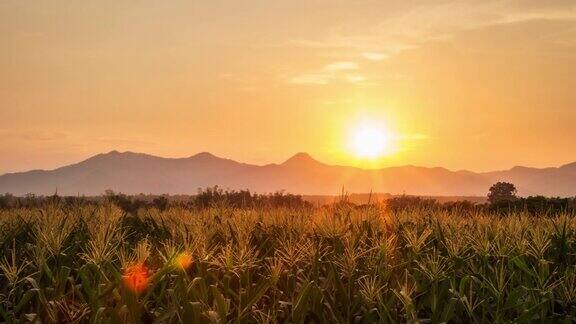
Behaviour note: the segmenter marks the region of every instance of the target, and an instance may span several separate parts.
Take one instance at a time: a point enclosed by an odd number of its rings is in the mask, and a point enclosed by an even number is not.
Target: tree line
[[[97,204],[107,201],[114,203],[127,213],[134,214],[141,208],[156,208],[162,211],[174,206],[195,209],[219,207],[238,208],[312,208],[313,204],[308,201],[301,195],[286,193],[281,191],[269,194],[262,194],[254,193],[248,190],[226,190],[215,186],[198,190],[197,194],[192,196],[186,195],[177,196],[159,195],[128,195],[107,190],[104,195],[95,197],[71,196],[60,196],[56,194],[51,196],[37,196],[30,194],[24,197],[17,197],[10,194],[0,195],[0,209],[25,208],[39,207],[47,203],[56,202],[62,205],[71,207],[84,204]],[[448,211],[458,211],[463,213],[482,212],[489,212],[503,215],[513,212],[525,212],[534,216],[555,215],[561,213],[576,214],[576,197],[572,198],[548,197],[540,196],[518,197],[516,188],[513,183],[499,182],[489,188],[486,203],[475,203],[467,200],[446,202],[442,203],[435,199],[404,195],[387,199],[384,203],[384,207],[393,212],[400,212],[411,209],[417,209],[431,211],[443,210]],[[345,205],[355,208],[361,208],[367,205],[357,205],[346,200],[344,196],[333,205]]]
[[[387,208],[394,212],[401,212],[409,209],[434,210],[459,211],[466,213],[475,212],[488,212],[502,215],[511,213],[524,212],[533,216],[537,216],[556,215],[561,213],[576,214],[576,197],[568,198],[538,196],[518,197],[516,188],[514,184],[507,182],[498,182],[489,188],[486,203],[474,203],[466,200],[441,203],[434,199],[424,198],[416,196],[407,196],[405,195],[387,200]]]
[[[198,189],[197,195],[182,195],[178,196],[160,195],[129,195],[108,190],[101,196],[88,197],[84,196],[61,196],[57,194],[49,196],[38,196],[31,194],[22,197],[18,197],[8,193],[0,196],[0,209],[25,208],[32,208],[55,202],[65,206],[71,207],[79,205],[86,205],[97,204],[107,201],[112,202],[127,213],[135,214],[140,208],[156,208],[160,210],[165,210],[170,207],[199,208],[225,207],[234,208],[263,208],[272,207],[295,208],[311,208],[312,204],[301,196],[280,191],[268,194],[262,194],[254,193],[248,190],[226,190],[215,186],[203,189]]]

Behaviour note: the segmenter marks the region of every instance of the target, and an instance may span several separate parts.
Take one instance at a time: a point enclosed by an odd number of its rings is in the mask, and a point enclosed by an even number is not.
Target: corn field
[[[35,208],[0,211],[0,320],[6,323],[322,323],[470,322],[485,323],[517,322],[522,323],[543,322],[573,323],[576,319],[576,219],[566,214],[551,218],[514,214],[503,217],[480,213],[434,212],[421,209],[393,213],[380,206],[295,209],[235,209],[223,207],[200,209],[170,208],[166,210],[140,209],[136,215],[126,214],[114,205],[102,203],[98,205],[69,207],[53,204]]]

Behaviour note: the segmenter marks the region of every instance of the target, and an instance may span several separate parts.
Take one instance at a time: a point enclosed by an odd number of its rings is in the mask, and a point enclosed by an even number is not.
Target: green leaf
[[[298,323],[302,322],[306,313],[307,308],[312,286],[314,281],[309,281],[311,282],[306,283],[302,289],[296,300],[296,302],[292,310],[292,316],[294,323]]]
[[[19,302],[14,309],[14,313],[19,313],[22,308],[29,303],[32,298],[36,294],[37,294],[39,290],[37,289],[30,289],[32,290],[28,290],[22,297]]]
[[[202,308],[202,304],[199,302],[188,302],[188,303],[184,305],[184,316],[183,316],[186,320],[187,322],[194,323],[201,323]]]
[[[226,322],[228,313],[229,311],[229,300],[225,299],[218,289],[216,285],[211,285],[210,287],[214,300],[217,312],[222,322]]]
[[[255,293],[249,298],[248,302],[244,306],[242,311],[240,315],[240,318],[242,318],[246,312],[250,311],[251,307],[261,299],[263,295],[267,292],[271,285],[271,284],[270,280],[266,279],[267,280],[263,281],[257,289]]]
[[[192,281],[188,289],[191,293],[193,298],[195,298],[195,301],[200,301],[206,303],[208,303],[208,289],[204,280],[202,277],[197,277],[192,280]]]
[[[97,291],[93,289],[90,281],[86,273],[87,269],[86,268],[82,268],[78,273],[79,276],[82,283],[82,288],[86,294],[87,298],[88,296],[88,301],[92,309],[98,309],[99,307],[98,296]]]
[[[0,304],[0,316],[5,320],[7,324],[11,324],[13,322],[11,318],[8,315],[4,309],[1,303]]]

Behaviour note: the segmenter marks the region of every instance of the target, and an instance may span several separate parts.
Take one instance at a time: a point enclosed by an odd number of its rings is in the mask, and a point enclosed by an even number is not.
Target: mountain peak
[[[318,164],[318,161],[317,161],[311,157],[308,153],[303,152],[299,152],[284,162],[283,165],[292,165],[313,164]]]
[[[576,162],[574,162],[572,163],[566,164],[560,167],[562,169],[569,169],[573,170],[572,169],[576,170]]]
[[[129,151],[119,152],[121,151],[116,150],[112,150],[111,152],[99,154],[101,156],[145,156],[148,154],[141,153],[137,153]]]
[[[217,161],[221,161],[228,160],[217,156],[209,152],[201,152],[196,154],[189,157],[188,159],[193,161],[197,161],[207,163],[214,163]]]
[[[98,154],[91,157],[82,162],[92,162],[115,161],[129,161],[134,159],[155,158],[155,156],[149,155],[142,153],[137,153],[129,151],[121,152],[116,150],[112,150],[112,151],[105,153]]]
[[[190,157],[192,158],[200,158],[205,159],[216,158],[216,156],[209,152],[201,152],[196,154],[192,156]]]

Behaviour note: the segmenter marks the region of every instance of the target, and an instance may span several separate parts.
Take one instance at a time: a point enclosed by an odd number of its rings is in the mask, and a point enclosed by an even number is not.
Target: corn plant
[[[75,323],[324,323],[468,322],[481,323],[506,322],[576,322],[576,219],[571,215],[540,217],[519,213],[503,216],[479,212],[471,214],[420,209],[393,212],[377,205],[357,209],[345,204],[328,207],[293,209],[276,207],[241,209],[220,205],[202,209],[172,207],[162,211],[149,207],[129,215],[107,201],[98,205],[65,207],[55,202],[43,206],[0,211],[0,322]]]

